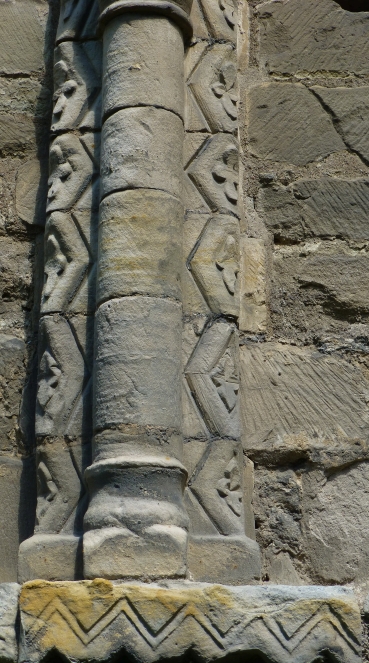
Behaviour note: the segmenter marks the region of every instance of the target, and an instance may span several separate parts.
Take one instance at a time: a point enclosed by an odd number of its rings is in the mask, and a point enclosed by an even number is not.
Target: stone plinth
[[[150,662],[190,655],[203,663],[222,659],[229,654],[251,653],[274,663],[310,663],[323,656],[332,656],[337,663],[360,663],[360,614],[352,592],[346,588],[334,587],[241,586],[236,587],[173,581],[160,584],[113,584],[105,579],[91,581],[50,583],[45,581],[32,581],[23,586],[20,599],[22,634],[20,661],[35,663],[44,660],[49,651],[57,652],[66,660],[75,662],[120,660],[125,655],[138,662]]]

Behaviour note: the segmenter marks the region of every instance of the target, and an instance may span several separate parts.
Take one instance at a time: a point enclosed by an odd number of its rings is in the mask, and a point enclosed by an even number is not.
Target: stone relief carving
[[[210,431],[215,434],[236,439],[239,437],[238,404],[238,356],[237,331],[235,325],[222,321],[217,321],[203,333],[185,369],[186,378],[199,408]]]
[[[66,134],[56,138],[51,145],[50,154],[50,171],[47,204],[47,213],[58,210],[66,210],[75,205],[80,209],[96,209],[98,205],[99,188],[98,177],[99,162],[98,158],[99,142],[99,134],[85,134],[79,138],[73,134]]]
[[[36,434],[39,436],[88,435],[88,403],[90,388],[89,382],[90,372],[85,360],[78,346],[81,341],[71,323],[60,316],[44,316],[40,322],[40,356],[36,411]]]
[[[239,309],[238,277],[239,269],[239,222],[235,217],[219,215],[209,219],[188,261],[188,266],[204,298],[213,312],[237,316]]]
[[[228,134],[219,133],[205,141],[200,151],[187,168],[187,173],[213,211],[230,212],[238,215],[239,158],[238,142]]]
[[[57,42],[67,39],[90,39],[96,37],[98,16],[99,12],[98,0],[61,0],[60,14],[57,35]]]
[[[42,293],[41,312],[46,313],[70,310],[82,313],[93,312],[95,299],[94,293],[95,271],[95,251],[97,218],[94,214],[80,212],[72,213],[53,212],[49,217],[46,224],[45,233],[44,284]]]
[[[187,82],[189,90],[188,94],[193,95],[192,103],[197,103],[207,123],[207,127],[213,133],[221,131],[233,133],[237,127],[237,104],[238,98],[236,53],[231,44],[215,44],[201,55]],[[186,129],[192,130],[191,124]]]
[[[54,80],[54,103],[51,130],[56,131],[75,128],[88,129],[94,129],[99,128],[101,121],[101,42],[93,41],[82,43],[67,41],[62,43],[55,49]]]
[[[209,33],[210,38],[221,40],[226,40],[235,43],[236,39],[237,13],[237,7],[236,0],[198,0],[201,7]]]

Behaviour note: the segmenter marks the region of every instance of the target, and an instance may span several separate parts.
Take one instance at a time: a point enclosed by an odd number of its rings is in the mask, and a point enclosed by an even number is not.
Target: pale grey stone
[[[6,75],[39,72],[44,66],[43,50],[44,44],[44,32],[37,4],[31,0],[16,0],[16,2],[3,2],[0,6],[0,72]]]
[[[98,287],[98,302],[105,301],[109,299],[139,293],[143,295],[171,297],[181,300],[181,263],[182,253],[181,230],[183,222],[183,204],[177,199],[162,191],[140,189],[113,194],[103,200],[100,210]]]
[[[357,240],[364,240],[369,238],[369,232],[367,218],[369,207],[369,183],[368,179],[346,180],[325,177],[317,180],[299,180],[286,187],[277,184],[261,189],[259,195],[257,203],[257,210],[269,230],[278,238],[284,238],[295,241],[310,237],[339,237]]]
[[[51,130],[56,131],[78,128],[85,129],[96,129],[100,127],[101,123],[101,43],[97,41],[90,41],[82,43],[67,41],[61,43],[56,49],[54,59],[54,103]]]
[[[138,296],[112,300],[99,306],[96,318],[95,399],[95,422],[97,430],[129,423],[174,428],[179,431],[181,418],[180,409],[181,329],[181,305],[170,300]]]
[[[21,607],[22,639],[20,661],[35,663],[44,660],[49,651],[57,652],[68,661],[105,660],[115,656],[133,656],[138,661],[152,663],[172,657],[178,658],[194,650],[200,663],[221,660],[229,653],[243,658],[255,656],[280,663],[312,663],[323,656],[335,659],[339,663],[361,663],[361,637],[360,612],[353,593],[349,588],[335,587],[244,586],[234,587],[181,581],[156,584],[138,583],[109,584],[100,580],[96,582],[50,584],[41,582],[23,587],[20,601]],[[83,630],[74,616],[82,610]]]
[[[18,652],[17,631],[16,622],[18,614],[18,601],[20,590],[20,586],[15,583],[4,583],[0,585],[0,656],[2,661],[11,663],[15,663],[18,658]]]
[[[276,161],[286,162],[298,165],[303,165],[345,148],[345,144],[335,129],[331,119],[311,92],[301,85],[294,85],[287,83],[268,83],[252,88],[249,94],[249,142],[251,154],[260,158]],[[268,131],[264,130],[267,125]]]
[[[261,4],[258,10],[261,30],[261,52],[263,61],[270,72],[289,74],[308,72],[339,72],[361,75],[369,73],[369,49],[368,45],[369,25],[369,14],[365,12],[351,12],[342,10],[338,2],[331,0],[304,0],[303,4],[298,0],[289,0],[285,2],[266,2]]]
[[[264,333],[267,328],[268,317],[267,298],[267,259],[265,242],[261,239],[242,236],[240,247],[241,259],[239,280],[240,298],[240,311],[239,326],[241,331],[253,333]]]
[[[183,59],[184,55],[183,40],[180,28],[164,17],[157,16],[155,21],[145,15],[132,13],[116,18],[109,22],[104,31],[104,74],[105,88],[103,104],[103,113],[108,114],[121,108],[139,106],[153,106],[172,111],[182,117],[184,108]]]
[[[201,6],[210,35],[210,38],[218,40],[225,40],[236,44],[237,32],[237,26],[238,16],[237,5],[234,0],[222,0],[216,4],[210,0],[201,0]]]
[[[88,321],[84,317],[82,335],[79,330],[80,325],[75,324],[75,320],[68,321],[59,315],[41,317],[40,327],[39,364],[36,410],[36,432],[38,436],[60,436],[67,435],[88,436],[91,426],[91,414],[90,409],[91,387],[90,371],[87,361],[91,330],[89,328]],[[87,338],[87,348],[83,340]]]
[[[344,88],[333,88],[313,87],[312,89],[316,95],[322,102],[325,108],[328,108],[335,122],[335,126],[348,148],[358,154],[367,163],[369,160],[369,122],[368,118],[369,106],[369,87],[352,88],[348,89]],[[367,22],[369,34],[369,12]]]
[[[186,172],[212,211],[227,213],[239,214],[238,204],[239,196],[239,148],[237,140],[229,134],[218,133],[205,141],[187,168]],[[190,203],[190,209],[198,209],[198,206],[193,208]]]
[[[188,552],[188,569],[189,577],[195,582],[218,583],[225,585],[242,585],[259,581],[261,572],[260,551],[258,544],[245,536],[230,536],[224,537],[193,535],[189,537]]]
[[[351,581],[362,582],[368,577],[369,560],[368,549],[369,531],[364,515],[369,508],[368,489],[369,463],[362,463],[331,474],[327,477],[322,475],[318,478],[306,476],[303,481],[304,496],[302,525],[304,536],[304,550],[314,578],[321,582],[347,583]]]
[[[182,162],[183,124],[179,117],[173,113],[162,109],[151,107],[141,107],[122,110],[109,117],[104,124],[102,133],[101,176],[101,193],[103,197],[109,193],[119,190],[130,188],[142,188],[161,189],[179,198],[182,194],[182,187],[183,169]]]
[[[82,541],[81,537],[71,534],[62,532],[57,534],[36,534],[22,543],[19,548],[18,567],[18,582],[23,583],[41,578],[47,581],[74,581],[83,578],[82,559]]]
[[[239,252],[239,220],[232,216],[218,215],[209,218],[190,256],[189,265],[192,275],[211,311],[224,314],[237,316],[239,311],[239,265],[240,261]]]
[[[197,62],[191,62],[191,73],[187,81],[188,93],[187,104],[191,107],[187,108],[187,129],[191,131],[198,128],[190,118],[195,113],[198,117],[203,115],[203,126],[198,127],[213,132],[220,131],[235,132],[237,125],[237,104],[238,98],[236,53],[231,44],[215,44],[204,52],[199,49],[199,58]],[[191,110],[192,104],[197,104],[197,110]]]
[[[98,207],[99,182],[97,177],[99,168],[98,154],[99,150],[99,133],[91,134],[85,134],[79,138],[75,134],[69,133],[58,137],[52,142],[50,150],[50,170],[47,206],[47,212],[68,210],[74,205],[78,209],[94,209]]]
[[[85,532],[83,541],[84,551],[84,573],[87,578],[102,577],[112,579],[127,577],[179,577],[185,575],[186,567],[188,517],[183,506],[182,497],[187,474],[182,464],[173,458],[144,455],[133,454],[95,462],[85,473],[90,495],[90,504],[84,520]]]

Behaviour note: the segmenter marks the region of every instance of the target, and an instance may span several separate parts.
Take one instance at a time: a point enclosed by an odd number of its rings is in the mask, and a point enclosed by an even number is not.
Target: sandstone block
[[[369,103],[369,87],[351,88],[333,88],[313,87],[312,89],[316,95],[330,111],[334,118],[337,128],[345,143],[351,150],[358,154],[366,163],[369,159],[369,123],[368,119]],[[367,24],[369,30],[369,11],[367,17]]]
[[[15,583],[4,583],[0,585],[0,654],[1,658],[4,662],[15,663],[18,657],[18,647],[16,631],[16,622],[18,614],[18,600],[20,591],[20,587]]]
[[[19,155],[25,152],[35,152],[36,148],[36,131],[33,118],[28,115],[17,113],[13,115],[6,113],[0,113],[0,152],[2,156],[12,155],[13,156]]]
[[[22,389],[25,377],[25,355],[26,349],[24,341],[10,335],[0,334],[0,449],[9,451],[17,444],[16,434],[21,398]]]
[[[163,190],[177,197],[181,197],[183,172],[182,162],[183,124],[179,117],[173,113],[162,109],[150,107],[122,109],[109,118],[104,124],[102,132],[101,176],[101,195],[104,196],[115,191],[130,188],[146,188]]]
[[[27,0],[18,0],[11,3],[3,2],[0,6],[0,72],[7,75],[24,73],[28,74],[41,70],[44,64],[43,54],[44,42],[44,32],[38,11],[37,3]]]
[[[60,580],[78,580],[83,577],[82,562],[82,539],[72,534],[64,533],[57,534],[37,534],[26,540],[22,543],[19,549],[18,566],[18,580],[21,583],[40,578],[54,582]]]
[[[180,429],[181,412],[180,401],[181,339],[181,306],[173,301],[148,297],[128,297],[103,304],[99,308],[96,319],[96,406],[95,425],[97,430],[131,423]]]
[[[303,6],[299,0],[290,0],[286,2],[267,2],[262,4],[258,12],[261,30],[261,52],[263,61],[270,72],[289,74],[304,72],[331,72],[353,73],[364,76],[369,71],[368,58],[369,13],[344,11],[335,0],[320,0],[318,4],[313,0],[305,0]]]
[[[23,636],[21,646],[20,661],[36,663],[44,659],[48,652],[55,651],[69,660],[82,661],[90,658],[99,661],[114,656],[134,656],[140,663],[157,661],[185,655],[189,650],[194,650],[201,663],[222,659],[229,651],[243,657],[256,652],[278,663],[310,663],[318,658],[323,652],[334,655],[338,663],[360,663],[360,612],[352,592],[348,588],[334,587],[233,587],[185,582],[167,582],[165,586],[134,583],[114,584],[100,579],[91,582],[65,583],[30,582],[23,586],[20,599]]]
[[[165,17],[156,16],[154,24],[147,16],[131,13],[108,22],[104,35],[104,76],[109,85],[105,87],[105,94],[103,102],[103,113],[107,114],[120,108],[144,105],[160,107],[174,112],[182,118],[184,102],[183,63],[184,51],[181,30]]]
[[[365,240],[369,238],[367,219],[369,204],[369,183],[368,179],[346,180],[325,177],[317,180],[299,180],[286,187],[275,184],[261,189],[259,195],[257,203],[257,211],[268,228],[276,238],[283,238],[296,241],[311,237],[339,237],[357,240]]]
[[[282,161],[298,165],[303,165],[330,154],[336,151],[345,149],[345,145],[342,139],[335,130],[331,119],[314,95],[302,85],[293,85],[286,83],[268,83],[251,89],[249,96],[249,142],[251,154],[260,158],[276,161]],[[268,125],[268,131],[264,130]]]
[[[252,333],[262,333],[266,331],[268,314],[267,307],[266,276],[267,266],[266,247],[264,241],[260,239],[242,236],[241,240],[240,291],[240,317],[239,324],[240,330]]]
[[[47,166],[45,162],[37,159],[30,159],[21,165],[17,173],[16,192],[16,211],[20,218],[28,223],[43,226],[45,223],[46,199],[47,195]]]
[[[260,552],[258,544],[245,536],[216,537],[212,536],[193,536],[189,537],[188,554],[188,569],[189,577],[195,582],[218,583],[226,585],[241,585],[259,580],[260,576]]]
[[[267,462],[274,458],[305,458],[326,466],[349,459],[356,461],[355,440],[359,448],[356,452],[365,453],[369,422],[365,397],[368,385],[360,371],[343,360],[300,348],[272,343],[256,344],[250,343],[241,347],[241,380],[243,432],[244,448],[249,456]]]
[[[112,194],[102,202],[100,214],[98,287],[98,302],[105,301],[109,299],[139,293],[145,295],[171,297],[181,300],[181,229],[183,221],[183,205],[179,200],[161,191],[141,189]]]

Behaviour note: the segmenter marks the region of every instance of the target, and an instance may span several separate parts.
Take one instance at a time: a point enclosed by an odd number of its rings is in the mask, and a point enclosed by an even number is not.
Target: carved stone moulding
[[[100,26],[104,26],[109,21],[113,18],[128,12],[141,12],[150,17],[150,14],[156,14],[163,15],[169,18],[180,27],[184,35],[187,39],[191,38],[193,33],[192,24],[189,18],[192,6],[192,0],[117,0],[113,2],[110,0],[99,0],[101,12],[100,17]]]
[[[43,581],[30,582],[23,586],[20,599],[22,633],[20,662],[37,663],[43,661],[50,652],[58,652],[67,662],[120,660],[125,655],[140,663],[151,663],[188,656],[202,663],[221,660],[229,654],[258,654],[263,661],[274,663],[310,663],[328,657],[338,663],[357,663],[361,661],[360,649],[361,631],[359,610],[352,592],[346,588],[332,587],[243,586],[238,588],[216,585],[174,581],[164,585],[150,584],[115,584],[100,579],[93,581],[50,583]]]

